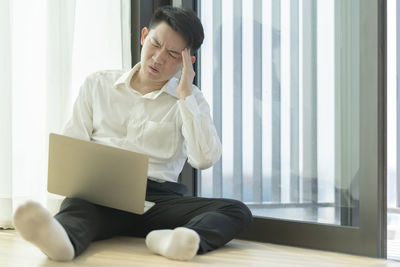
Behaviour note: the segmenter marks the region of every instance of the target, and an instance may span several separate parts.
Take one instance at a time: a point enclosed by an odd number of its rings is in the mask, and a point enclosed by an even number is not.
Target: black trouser
[[[67,198],[63,201],[59,212],[55,217],[65,229],[75,249],[75,257],[81,254],[89,245],[92,241],[106,239],[118,235],[145,237],[150,231],[160,229],[173,229],[180,226],[189,228],[197,232],[200,237],[200,246],[197,253],[201,254],[222,246],[231,240],[239,232],[252,221],[252,215],[249,209],[242,202],[229,199],[192,197],[182,196],[186,189],[184,185],[170,182],[160,183],[148,180],[146,196],[146,200],[157,203],[144,214],[140,215],[98,205],[76,198]]]

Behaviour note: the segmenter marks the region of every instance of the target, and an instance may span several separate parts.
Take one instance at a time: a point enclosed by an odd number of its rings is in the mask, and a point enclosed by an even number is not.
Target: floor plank
[[[0,266],[9,267],[26,267],[43,266],[47,267],[68,266],[139,266],[147,267],[154,266],[183,266],[187,267],[196,266],[244,266],[248,267],[253,266],[311,266],[378,266],[400,266],[400,262],[389,261],[365,257],[285,246],[239,240],[233,240],[224,247],[204,255],[200,255],[188,262],[173,261],[157,255],[152,254],[146,247],[143,238],[119,237],[103,241],[95,242],[80,256],[72,262],[62,263],[51,261],[38,249],[25,241],[13,230],[2,230],[0,233]]]

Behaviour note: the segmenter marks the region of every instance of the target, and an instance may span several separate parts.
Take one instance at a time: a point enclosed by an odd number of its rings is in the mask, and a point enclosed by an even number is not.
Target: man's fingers
[[[184,68],[190,66],[191,62],[190,53],[190,48],[185,48],[182,52],[183,66]]]
[[[190,52],[190,48],[187,48],[187,55],[186,56],[187,60],[187,64],[191,65],[192,64],[191,59]]]
[[[183,68],[187,67],[186,66],[186,47],[183,51],[182,49],[181,55],[182,53],[182,58]]]

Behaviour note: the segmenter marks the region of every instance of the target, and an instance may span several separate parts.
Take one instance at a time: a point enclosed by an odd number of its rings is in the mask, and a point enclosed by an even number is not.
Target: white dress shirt
[[[221,156],[221,143],[210,115],[209,106],[202,93],[196,86],[192,85],[192,95],[180,100],[176,92],[178,80],[174,77],[160,89],[143,95],[130,87],[130,81],[135,72],[141,68],[139,63],[134,68],[127,72],[120,70],[114,71],[99,71],[88,76],[81,88],[74,105],[72,117],[67,123],[63,131],[64,135],[122,148],[149,155],[148,177],[154,180],[176,182],[186,160],[195,168],[202,169],[210,168]]]

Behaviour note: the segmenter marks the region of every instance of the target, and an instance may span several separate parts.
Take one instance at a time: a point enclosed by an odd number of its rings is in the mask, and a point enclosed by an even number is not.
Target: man
[[[190,54],[199,48],[204,38],[203,28],[200,21],[193,12],[179,8],[163,7],[155,12],[148,28],[143,28],[141,34],[141,62],[128,72],[116,71],[100,71],[89,76],[81,88],[80,93],[75,103],[72,117],[64,129],[65,135],[121,147],[149,155],[149,167],[146,200],[157,203],[143,215],[135,214],[98,205],[80,199],[66,198],[63,202],[59,212],[54,218],[38,203],[28,202],[18,208],[14,216],[14,223],[21,236],[41,249],[50,259],[62,261],[71,260],[79,255],[94,241],[120,235],[146,237],[146,245],[153,252],[174,260],[188,260],[197,255],[218,248],[228,242],[252,220],[251,212],[244,204],[236,200],[183,197],[186,187],[176,182],[186,160],[194,167],[201,169],[211,167],[221,156],[221,144],[210,116],[209,107],[200,90],[192,84],[195,75],[192,65],[196,59]],[[179,79],[174,77],[180,70],[181,74]]]

